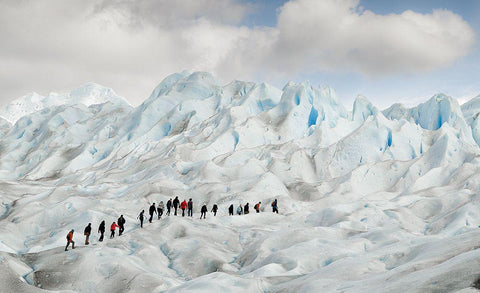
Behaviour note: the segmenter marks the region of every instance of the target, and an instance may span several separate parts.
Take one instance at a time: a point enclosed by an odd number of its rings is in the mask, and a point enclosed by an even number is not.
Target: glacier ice
[[[478,96],[461,106],[453,98],[439,94],[412,109],[396,104],[380,112],[366,97],[358,96],[348,112],[332,88],[315,88],[308,82],[290,82],[281,90],[265,83],[234,81],[221,86],[210,73],[185,71],[166,77],[140,106],[134,108],[110,89],[91,83],[65,94],[27,95],[7,105],[0,113],[0,258],[2,288],[12,291],[40,292],[44,289],[57,292],[266,292],[388,292],[469,291],[480,274],[478,242],[480,219],[479,197],[480,175],[480,105]],[[194,200],[194,218],[169,216],[139,228],[137,214],[153,202],[166,201],[173,196]],[[95,232],[90,246],[83,246],[81,231],[87,223],[114,222],[121,213],[127,219],[125,235],[99,243]],[[250,202],[251,214],[228,217],[229,204],[236,206]],[[214,202],[221,208],[215,218],[209,211],[206,220],[198,220],[198,210],[204,202],[210,210]],[[65,233],[75,227],[77,248],[64,253]],[[269,204],[278,198],[280,214],[272,214]],[[252,213],[254,204],[260,201],[261,213]]]

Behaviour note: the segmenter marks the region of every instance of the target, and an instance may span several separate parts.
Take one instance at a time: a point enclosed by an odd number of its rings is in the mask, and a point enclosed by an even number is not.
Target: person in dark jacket
[[[233,215],[234,211],[234,207],[232,203],[229,207],[229,215]]]
[[[149,217],[149,222],[152,223],[153,215],[155,213],[157,213],[155,205],[155,203],[154,203],[150,206],[149,210],[150,218]]]
[[[167,202],[166,207],[167,209],[166,216],[169,216],[170,214],[171,209],[172,205],[172,199],[170,198]]]
[[[214,204],[211,211],[212,213],[213,211],[214,215],[215,217],[218,209],[218,208],[217,204]]]
[[[246,203],[244,207],[244,214],[249,214],[249,203]]]
[[[138,217],[136,218],[140,220],[141,229],[142,228],[143,228],[144,212],[144,210],[142,210]]]
[[[185,215],[185,211],[188,205],[185,199],[180,205],[180,207],[182,210],[182,217],[186,216]]]
[[[73,240],[74,229],[73,229],[67,234],[66,238],[67,240],[67,244],[65,248],[65,251],[68,251],[68,247],[71,242],[72,244],[72,249],[76,248],[74,246],[75,242]]]
[[[172,203],[174,208],[174,214],[176,217],[177,213],[177,210],[179,206],[180,202],[178,198],[178,196],[176,196]]]
[[[273,213],[277,213],[278,215],[278,211],[277,200],[276,198],[272,203],[271,205],[272,207],[272,211]]]
[[[202,215],[205,220],[206,218],[206,214],[208,210],[206,204],[204,204],[201,209],[201,214],[200,219],[202,219]]]
[[[122,215],[118,218],[117,223],[119,227],[119,236],[121,236],[123,234],[124,230],[124,226],[126,222],[126,221],[123,216],[124,215]]]
[[[111,231],[111,233],[110,238],[114,238],[115,234],[115,230],[118,226],[119,227],[115,222],[113,222],[110,229]]]
[[[85,245],[89,245],[89,237],[91,233],[91,223],[90,223],[85,227],[84,232],[84,234],[86,238],[85,239]]]
[[[192,198],[190,198],[187,205],[188,210],[187,212],[188,216],[193,217],[193,203]]]
[[[163,201],[160,201],[160,202],[157,208],[158,219],[161,219],[161,217],[163,214],[164,209],[164,205]]]
[[[99,239],[99,242],[102,242],[104,238],[105,226],[105,221],[103,220],[99,226],[98,231],[98,233],[101,233],[101,235]]]

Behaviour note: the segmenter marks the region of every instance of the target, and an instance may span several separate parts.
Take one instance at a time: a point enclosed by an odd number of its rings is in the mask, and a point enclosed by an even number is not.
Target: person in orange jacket
[[[118,226],[119,227],[114,221],[111,226],[111,233],[110,238],[114,238],[115,234],[115,230]]]
[[[182,217],[186,216],[185,215],[185,210],[187,207],[187,203],[185,199],[181,204],[180,207],[182,210]]]
[[[72,249],[74,249],[74,246],[75,242],[73,241],[73,237],[74,229],[73,229],[67,234],[66,238],[67,240],[67,244],[65,248],[65,251],[68,251],[68,247],[71,242],[72,244]]]

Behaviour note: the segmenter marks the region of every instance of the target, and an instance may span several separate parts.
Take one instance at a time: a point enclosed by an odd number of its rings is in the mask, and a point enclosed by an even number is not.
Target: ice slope
[[[423,129],[434,130],[439,129],[446,121],[451,126],[460,130],[464,140],[470,140],[472,137],[468,126],[463,114],[462,109],[456,100],[442,94],[438,94],[427,101],[411,109],[405,110],[401,105],[396,104],[383,112],[388,118],[397,120],[402,118],[414,122],[422,127]]]
[[[6,120],[0,117],[0,137],[4,136],[10,129],[11,128],[11,124]]]
[[[461,106],[462,111],[463,111],[466,122],[471,126],[472,131],[472,135],[476,143],[480,145],[480,121],[478,117],[480,113],[480,96],[477,96],[471,100]]]
[[[29,178],[36,179],[40,177],[58,177],[61,172],[75,171],[80,168],[88,167],[105,158],[114,147],[116,140],[115,136],[123,117],[130,111],[129,107],[122,104],[118,105],[108,102],[103,104],[87,107],[81,104],[73,106],[58,106],[46,108],[39,112],[25,116],[18,120],[0,143],[2,149],[0,167],[4,172],[8,172],[9,176],[24,177],[27,173]]]
[[[14,100],[0,110],[0,116],[12,123],[14,123],[19,119],[24,116],[53,106],[82,104],[87,106],[104,103],[108,101],[121,105],[129,105],[126,100],[116,95],[112,89],[104,87],[94,83],[88,83],[73,90],[69,93],[57,94],[59,93],[51,93],[46,96],[42,96],[34,92]]]
[[[137,108],[105,97],[104,102],[87,105],[81,103],[49,105],[40,111],[24,115],[13,125],[6,123],[0,141],[0,262],[3,288],[11,291],[42,292],[39,288],[55,292],[274,292],[469,292],[480,275],[480,257],[479,158],[480,151],[475,136],[476,99],[460,107],[454,99],[439,94],[411,110],[397,104],[381,112],[366,97],[358,96],[351,111],[347,111],[330,88],[314,88],[307,82],[287,84],[281,91],[265,83],[235,81],[221,86],[210,74],[181,72],[168,77],[156,87],[149,98]],[[165,201],[176,195],[194,201],[194,217],[169,216],[140,228],[136,216],[153,202]],[[125,235],[99,243],[95,232],[89,247],[82,245],[84,227],[91,221],[94,232],[101,220],[106,220],[107,228],[122,213],[127,221]],[[237,205],[250,203],[250,215],[228,216],[227,209],[230,204]],[[210,210],[214,202],[221,207],[216,218],[209,212],[206,220],[198,220],[200,207],[205,202]],[[65,234],[75,228],[77,249],[64,252]],[[269,205],[275,197],[279,200],[280,214],[272,214]],[[262,201],[261,214],[253,213],[253,204]]]

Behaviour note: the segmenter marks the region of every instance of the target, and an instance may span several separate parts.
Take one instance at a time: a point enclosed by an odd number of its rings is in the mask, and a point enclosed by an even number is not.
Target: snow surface
[[[140,106],[133,108],[107,88],[90,84],[64,95],[27,96],[3,109],[0,125],[0,292],[474,292],[480,276],[480,210],[479,206],[480,104],[478,97],[461,106],[454,99],[440,94],[409,110],[398,103],[381,112],[365,97],[357,97],[351,111],[347,111],[330,88],[313,88],[308,82],[287,84],[281,91],[268,84],[237,81],[221,86],[210,74],[181,72],[167,77]],[[136,216],[154,202],[175,197],[194,200],[194,217],[168,216],[140,228]],[[108,227],[121,214],[127,219],[125,234],[98,242],[97,226],[103,219]],[[228,216],[228,206],[248,203],[251,211],[248,215]],[[206,220],[199,220],[199,209],[204,202],[210,210],[215,202],[220,208],[216,218],[209,211]],[[64,251],[66,233],[73,227],[77,249]],[[93,228],[90,246],[83,245],[83,229],[91,221]],[[280,214],[272,214],[270,204],[276,198],[279,203]],[[262,201],[261,213],[254,213],[253,205]]]

